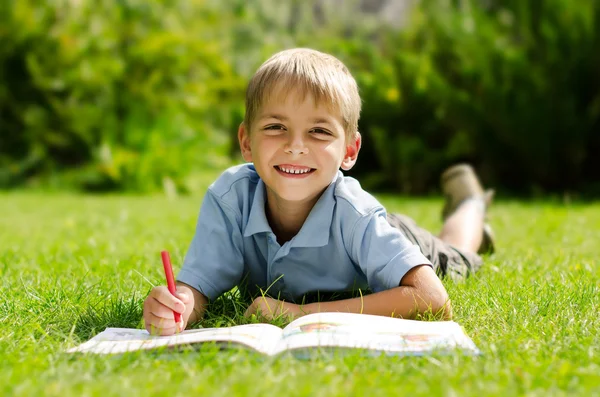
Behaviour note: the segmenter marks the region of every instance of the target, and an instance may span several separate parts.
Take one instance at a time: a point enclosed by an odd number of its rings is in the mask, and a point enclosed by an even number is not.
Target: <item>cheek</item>
[[[275,146],[273,141],[268,139],[264,139],[262,140],[257,140],[255,144],[255,148],[256,152],[265,155],[269,153],[273,152]]]
[[[268,161],[275,155],[277,151],[280,146],[275,140],[271,139],[257,139],[254,143],[253,141],[252,149],[254,156],[255,161]]]
[[[345,156],[346,151],[344,146],[343,145],[335,143],[336,144],[331,144],[324,148],[323,147],[323,151],[326,157],[332,161],[338,162],[341,163]]]

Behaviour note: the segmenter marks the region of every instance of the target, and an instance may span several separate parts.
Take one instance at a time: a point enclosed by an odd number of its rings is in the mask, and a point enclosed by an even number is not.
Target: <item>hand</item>
[[[267,297],[261,297],[255,298],[255,299],[245,312],[245,316],[248,317],[252,316],[253,314],[268,321],[271,321],[282,316],[289,317],[290,320],[303,315],[303,313],[299,305]]]
[[[146,330],[153,335],[157,334],[162,336],[171,335],[177,332],[184,330],[194,307],[194,298],[190,289],[178,285],[176,295],[174,297],[165,286],[158,286],[153,288],[144,302],[143,309],[143,314]],[[174,318],[173,310],[181,314],[181,322],[176,324]]]

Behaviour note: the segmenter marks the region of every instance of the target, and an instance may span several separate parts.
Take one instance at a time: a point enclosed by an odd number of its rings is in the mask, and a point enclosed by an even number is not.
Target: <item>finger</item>
[[[269,310],[265,311],[262,311],[257,315],[264,320],[270,321],[274,319],[273,313]]]
[[[152,313],[147,313],[145,317],[144,317],[146,324],[149,324],[154,326],[158,328],[175,328],[175,321],[173,316],[169,317],[170,318],[161,317],[157,316]]]
[[[174,310],[164,305],[160,301],[155,300],[149,304],[147,312],[151,313],[157,317],[167,319],[174,319]]]
[[[186,328],[182,320],[181,322],[177,323],[172,322],[173,326],[172,327],[168,326],[158,326],[151,324],[146,324],[146,328],[151,335],[164,336],[171,335],[182,332]]]
[[[166,319],[159,317],[155,316],[152,314],[148,314],[145,318],[145,327],[148,332],[152,335],[170,335],[174,334],[177,330],[177,325],[173,319]]]
[[[185,325],[183,320],[182,320],[178,323],[176,323],[176,332],[181,332],[185,329]]]
[[[153,297],[161,304],[167,307],[180,313],[183,313],[185,310],[185,304],[181,300],[170,293],[166,287],[154,288],[153,293],[154,291]]]
[[[250,317],[257,312],[254,305],[252,303],[246,310],[244,314],[245,317]]]
[[[185,304],[189,303],[191,298],[188,293],[187,291],[177,291],[176,293],[176,297],[182,301]]]

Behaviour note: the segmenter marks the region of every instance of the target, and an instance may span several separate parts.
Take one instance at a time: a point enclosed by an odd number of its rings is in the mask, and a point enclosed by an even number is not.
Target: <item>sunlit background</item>
[[[59,189],[89,192],[193,193],[206,188],[202,177],[240,161],[235,134],[244,114],[243,99],[247,81],[259,65],[276,51],[300,45],[335,54],[351,69],[359,85],[364,105],[360,126],[364,144],[357,167],[350,173],[370,189],[408,194],[427,194],[437,192],[439,173],[447,166],[463,160],[475,165],[485,183],[509,195],[597,197],[600,193],[600,2],[593,0],[502,1],[498,0],[358,0],[222,0],[123,0],[3,1],[0,10],[0,189]]]

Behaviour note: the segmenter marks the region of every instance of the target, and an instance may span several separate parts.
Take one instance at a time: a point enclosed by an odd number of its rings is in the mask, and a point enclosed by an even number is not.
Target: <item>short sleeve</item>
[[[419,247],[408,240],[398,229],[391,226],[387,220],[384,208],[362,217],[358,220],[353,232],[351,252],[352,259],[358,264],[366,276],[369,287],[373,292],[378,292],[399,286],[401,280],[408,271],[417,266],[422,265],[432,266],[430,261],[423,255]]]
[[[177,280],[192,286],[211,300],[216,298],[238,284],[243,274],[243,254],[242,250],[243,244],[240,226],[233,209],[220,202],[216,196],[209,190],[204,197],[197,223],[195,234],[185,257],[184,263],[178,275]]]

